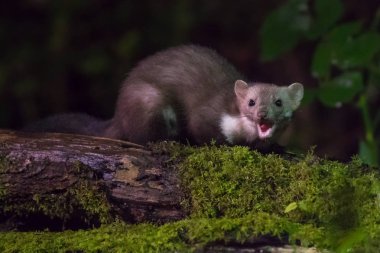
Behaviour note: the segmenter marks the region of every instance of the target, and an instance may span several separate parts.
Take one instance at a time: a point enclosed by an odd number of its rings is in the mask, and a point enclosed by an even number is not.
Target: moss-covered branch
[[[144,150],[144,159],[149,156],[148,163],[138,163],[138,159],[133,159],[133,165],[145,169],[145,174],[140,170],[136,171],[129,165],[129,170],[119,168],[111,169],[115,184],[122,180],[126,180],[131,184],[130,178],[145,180],[145,184],[159,188],[164,192],[174,192],[182,214],[187,213],[186,219],[159,225],[148,224],[126,225],[120,221],[87,231],[66,231],[58,233],[42,232],[9,232],[0,234],[0,250],[30,252],[30,250],[56,252],[63,251],[110,252],[184,252],[188,251],[211,252],[222,252],[238,248],[251,249],[260,248],[264,245],[281,245],[285,243],[307,247],[313,246],[335,252],[377,252],[380,247],[380,188],[379,173],[377,169],[368,167],[355,157],[348,163],[326,160],[314,156],[312,152],[304,156],[289,158],[274,154],[264,155],[242,146],[229,147],[212,145],[200,147],[193,147],[172,143],[157,143]],[[105,197],[108,201],[112,195],[125,201],[132,192],[104,191],[105,195],[88,195],[80,201],[76,200],[74,205],[85,206],[97,206]],[[94,177],[86,168],[77,170],[85,182]],[[154,180],[163,176],[157,172],[162,170],[166,172],[165,180],[178,184],[159,184]],[[107,206],[102,206],[92,216],[106,217]],[[134,192],[137,196],[147,199],[151,198],[150,192]],[[3,184],[2,196],[9,196],[9,187]],[[3,169],[14,167],[6,158]],[[168,196],[164,196],[160,199],[164,203],[168,203]],[[112,151],[120,158],[119,147]],[[99,191],[108,184],[102,184],[95,192]],[[110,163],[103,166],[104,170],[113,165]],[[98,171],[96,177],[105,179]],[[83,195],[80,189],[74,192]],[[85,189],[90,185],[84,184]]]

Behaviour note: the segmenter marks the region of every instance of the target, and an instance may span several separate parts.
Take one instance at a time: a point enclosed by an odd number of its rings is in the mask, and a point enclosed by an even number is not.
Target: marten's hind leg
[[[161,91],[149,84],[138,84],[125,86],[120,94],[114,119],[112,121],[111,125],[106,134],[110,137],[128,140],[135,143],[144,144],[150,141],[155,141],[159,140],[172,139],[176,138],[177,132],[177,118],[175,110],[170,105],[161,92]]]

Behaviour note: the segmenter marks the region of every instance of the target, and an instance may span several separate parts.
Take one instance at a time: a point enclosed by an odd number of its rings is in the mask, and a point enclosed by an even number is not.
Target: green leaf
[[[311,71],[313,76],[320,79],[323,78],[327,78],[330,74],[330,69],[331,61],[333,50],[331,46],[331,44],[322,42],[317,47],[315,52],[313,56],[312,63]]]
[[[328,34],[327,35],[325,40],[332,44],[333,46],[337,48],[339,47],[353,36],[361,31],[361,23],[359,22],[349,22],[343,24],[336,27]]]
[[[351,38],[347,40],[337,48],[337,60],[336,65],[342,69],[346,69],[356,67],[365,67],[373,58],[380,50],[380,34],[373,32],[368,32],[363,34],[356,38]]]
[[[308,11],[307,0],[291,0],[274,11],[268,16],[263,25],[260,33],[261,37],[261,55],[263,60],[271,60],[288,51],[295,47],[303,35],[310,27],[310,18]]]
[[[316,0],[314,5],[314,9],[315,17],[310,28],[310,31],[306,34],[307,38],[312,39],[317,39],[321,35],[327,31],[333,25],[339,20],[342,15],[343,11],[343,6],[341,0]]]
[[[335,107],[339,106],[343,103],[350,102],[363,88],[363,80],[361,72],[347,72],[328,82],[322,83],[318,93],[318,97],[322,103],[328,106]]]
[[[324,39],[319,43],[313,56],[311,71],[313,76],[319,78],[327,78],[330,73],[330,68],[332,64],[339,64],[341,57],[339,57],[343,54],[339,52],[342,50],[342,45],[344,45],[350,41],[353,35],[360,31],[361,27],[360,22],[349,22],[351,23],[346,23],[335,28],[330,33],[326,35]]]
[[[299,201],[297,205],[299,209],[305,212],[311,212],[313,208],[308,204],[304,201]]]
[[[339,240],[339,244],[336,250],[335,251],[339,253],[342,252],[351,252],[354,247],[360,243],[358,242],[360,242],[366,239],[369,235],[365,230],[366,229],[355,229],[357,230],[350,231],[344,236]]]
[[[379,158],[377,152],[377,148],[375,143],[371,143],[367,141],[364,141],[362,140],[359,145],[359,155],[363,162],[371,166],[379,166]]]
[[[284,212],[287,213],[288,213],[296,209],[297,209],[298,206],[296,202],[294,202],[290,203],[285,209]]]

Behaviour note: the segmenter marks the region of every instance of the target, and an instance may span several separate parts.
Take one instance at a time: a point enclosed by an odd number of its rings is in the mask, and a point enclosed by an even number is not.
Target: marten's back
[[[184,93],[188,99],[194,93],[196,102],[209,99],[215,95],[226,92],[232,96],[234,93],[234,82],[242,77],[234,67],[224,58],[211,49],[204,47],[192,45],[184,45],[186,46],[175,47],[155,54],[143,60],[132,70],[123,84],[122,89],[130,85],[141,83],[148,83],[159,88],[168,94],[174,95],[181,98]]]
[[[187,45],[169,49],[155,54],[141,61],[130,73],[122,85],[119,95],[115,113],[112,123],[106,133],[108,137],[127,139],[139,143],[155,140],[184,138],[193,140],[197,143],[209,140],[213,137],[218,138],[215,133],[220,132],[219,127],[220,115],[236,105],[234,91],[234,85],[235,81],[242,78],[233,66],[213,50],[203,47],[191,45]]]

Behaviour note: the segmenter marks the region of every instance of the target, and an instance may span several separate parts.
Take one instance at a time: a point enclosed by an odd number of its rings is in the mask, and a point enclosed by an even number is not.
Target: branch
[[[37,134],[0,130],[0,222],[8,225],[4,228],[9,229],[9,221],[14,226],[21,220],[24,224],[29,216],[42,216],[57,220],[66,224],[78,219],[89,221],[105,219],[116,216],[127,222],[164,222],[184,218],[184,213],[180,207],[181,193],[177,176],[174,170],[163,167],[161,162],[165,157],[158,156],[142,146],[124,141],[95,137],[65,134],[53,134],[49,133]]]

